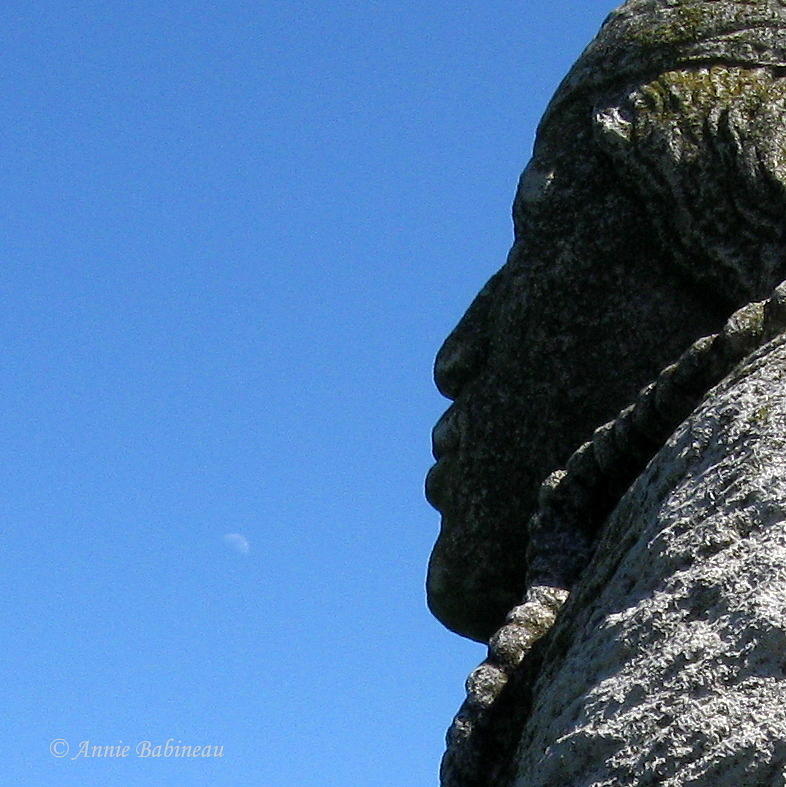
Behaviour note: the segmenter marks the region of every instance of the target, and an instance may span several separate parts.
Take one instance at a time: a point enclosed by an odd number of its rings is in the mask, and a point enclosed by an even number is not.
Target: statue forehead
[[[786,0],[629,0],[609,15],[595,39],[590,43],[560,85],[545,114],[541,127],[547,124],[557,108],[572,100],[601,93],[604,89],[679,68],[720,63],[751,67],[786,68]]]

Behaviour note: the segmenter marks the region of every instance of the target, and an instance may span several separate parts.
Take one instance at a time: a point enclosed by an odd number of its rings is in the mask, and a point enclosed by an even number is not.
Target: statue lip
[[[435,459],[439,460],[444,456],[454,451],[459,447],[460,437],[460,433],[457,424],[456,409],[456,405],[454,404],[447,409],[439,419],[433,428],[432,433],[432,453]]]
[[[447,455],[440,458],[429,470],[425,479],[425,496],[428,503],[440,513],[444,513],[450,498],[450,494],[456,462],[453,456]]]
[[[434,508],[443,513],[449,498],[456,461],[455,456],[460,444],[460,434],[457,424],[457,411],[455,404],[449,407],[436,423],[432,431],[432,454],[437,461],[428,472],[425,481],[425,495],[427,500]]]

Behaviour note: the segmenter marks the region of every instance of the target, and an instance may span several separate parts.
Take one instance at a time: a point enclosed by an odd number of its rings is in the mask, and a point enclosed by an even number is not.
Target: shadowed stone
[[[431,557],[427,584],[430,609],[450,629],[489,644],[489,658],[468,680],[468,698],[455,720],[442,768],[442,785],[772,784],[786,750],[779,648],[784,639],[781,578],[786,577],[786,550],[780,546],[783,505],[779,432],[786,423],[780,336],[786,326],[783,290],[786,263],[786,6],[780,2],[630,0],[611,16],[558,89],[541,124],[532,159],[521,178],[513,209],[515,241],[506,264],[483,289],[437,356],[434,379],[453,404],[433,432],[436,465],[427,478],[427,497],[442,513],[441,531]],[[695,592],[714,618],[711,633],[680,612]],[[745,703],[769,715],[757,729],[742,727]]]

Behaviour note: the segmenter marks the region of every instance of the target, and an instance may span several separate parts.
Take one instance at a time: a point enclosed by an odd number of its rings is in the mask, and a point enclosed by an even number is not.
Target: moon
[[[245,536],[239,533],[228,533],[223,536],[224,543],[232,550],[240,554],[248,554],[250,551],[250,542]]]

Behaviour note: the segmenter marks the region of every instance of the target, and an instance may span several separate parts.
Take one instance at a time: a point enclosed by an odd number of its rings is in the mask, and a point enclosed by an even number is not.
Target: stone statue
[[[467,681],[468,696],[451,729],[442,771],[443,785],[783,784],[773,774],[786,763],[786,621],[786,488],[780,477],[786,398],[780,382],[786,353],[786,226],[786,3],[779,0],[629,0],[611,16],[560,86],[539,128],[532,160],[521,177],[513,209],[515,241],[506,264],[483,289],[438,354],[434,374],[439,389],[454,402],[433,430],[436,464],[427,477],[427,497],[442,514],[441,531],[430,560],[427,584],[430,609],[448,628],[489,644],[489,658]],[[768,716],[731,744],[744,707]],[[738,602],[756,576],[773,603]],[[704,614],[715,620],[712,635],[689,636]],[[683,643],[673,654],[662,647],[663,665],[651,654],[666,641]],[[710,653],[712,636],[728,645]]]

